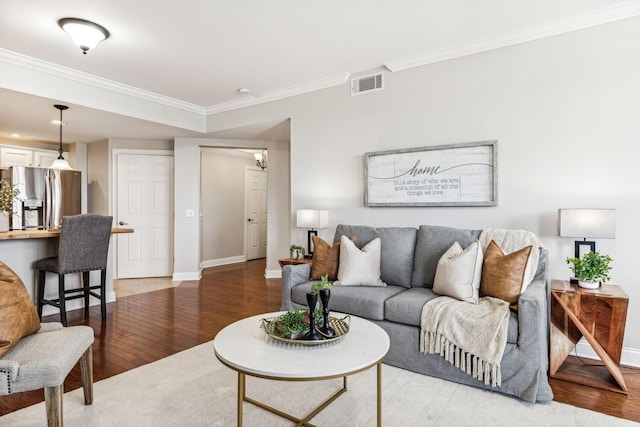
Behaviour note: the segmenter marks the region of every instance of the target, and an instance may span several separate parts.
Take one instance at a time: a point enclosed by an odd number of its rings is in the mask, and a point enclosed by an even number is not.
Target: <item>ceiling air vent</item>
[[[383,89],[384,83],[384,73],[380,72],[375,74],[355,78],[351,80],[351,95],[353,96],[365,93],[373,92],[378,91]]]

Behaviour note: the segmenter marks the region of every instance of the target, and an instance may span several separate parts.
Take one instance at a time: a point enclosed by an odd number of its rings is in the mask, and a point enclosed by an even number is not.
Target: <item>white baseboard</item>
[[[621,365],[640,368],[640,349],[637,349],[623,346],[621,358]],[[599,360],[599,358],[595,352],[586,340],[583,337],[578,343],[575,350],[578,356],[585,358]],[[573,351],[570,355],[576,355]]]
[[[281,278],[282,276],[282,271],[281,269],[271,270],[267,270],[269,269],[265,270],[265,278],[269,279],[276,278]]]
[[[244,255],[240,255],[238,256],[231,257],[209,260],[203,261],[199,264],[201,269],[218,266],[232,264],[246,261]]]
[[[201,270],[197,272],[174,272],[172,277],[172,281],[181,281],[200,280],[201,278]]]
[[[82,299],[75,299],[69,301],[65,303],[66,309],[67,312],[75,310],[84,308],[84,304]],[[58,308],[48,305],[43,305],[43,316],[58,314],[61,312]],[[106,294],[106,303],[116,302],[116,295],[114,291],[108,291]],[[89,304],[91,306],[99,305],[100,301],[94,297],[91,297]]]

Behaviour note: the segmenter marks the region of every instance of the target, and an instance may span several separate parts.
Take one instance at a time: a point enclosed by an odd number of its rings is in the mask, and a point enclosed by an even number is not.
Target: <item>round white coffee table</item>
[[[213,342],[214,350],[217,357],[223,364],[238,372],[237,425],[242,426],[243,401],[248,402],[295,422],[300,426],[312,426],[309,421],[338,397],[347,390],[347,376],[377,366],[377,425],[381,427],[382,421],[381,403],[382,399],[381,380],[381,368],[382,360],[389,350],[390,341],[386,332],[374,323],[352,315],[348,334],[338,341],[315,346],[283,343],[270,337],[260,327],[261,319],[275,317],[283,312],[276,312],[250,317],[236,322],[226,327],[217,334]],[[308,415],[301,419],[257,401],[246,396],[245,383],[245,375],[276,380],[293,381],[309,381],[343,377],[343,387]],[[333,317],[343,317],[338,314],[332,313]]]

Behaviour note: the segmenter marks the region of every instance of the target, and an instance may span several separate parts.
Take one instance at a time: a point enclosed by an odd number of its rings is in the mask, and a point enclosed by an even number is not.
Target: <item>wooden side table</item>
[[[294,265],[301,264],[312,263],[312,258],[292,259],[294,258],[286,258],[284,259],[279,259],[278,261],[281,267],[285,265]]]
[[[550,369],[551,377],[627,394],[628,390],[620,369],[620,360],[624,335],[628,303],[628,297],[620,286],[612,285],[604,285],[594,290],[584,289],[567,281],[552,280],[551,318]],[[602,361],[606,370],[590,365],[563,367],[563,363],[583,335]]]

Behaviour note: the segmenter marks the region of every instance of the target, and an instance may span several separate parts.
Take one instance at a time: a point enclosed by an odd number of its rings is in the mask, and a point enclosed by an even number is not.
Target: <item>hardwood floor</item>
[[[84,319],[82,310],[68,312],[69,325],[87,324],[95,330],[94,357],[94,376],[96,381],[127,371],[213,339],[217,332],[228,324],[245,317],[266,312],[280,310],[280,279],[264,279],[265,260],[248,262],[206,269],[200,281],[183,282],[180,286],[119,298],[116,303],[108,304],[108,316],[106,321],[100,321],[99,306],[91,307],[89,319]],[[558,380],[550,379],[556,401],[640,422],[640,369],[623,368],[625,380],[629,389],[629,396]],[[43,391],[39,390],[0,397],[0,415],[43,401]],[[76,366],[65,382],[65,391],[81,387],[80,367]],[[59,316],[47,316],[44,321],[57,321]],[[584,362],[572,358],[574,363]],[[596,362],[587,359],[586,363]]]

